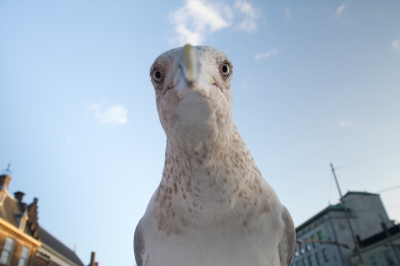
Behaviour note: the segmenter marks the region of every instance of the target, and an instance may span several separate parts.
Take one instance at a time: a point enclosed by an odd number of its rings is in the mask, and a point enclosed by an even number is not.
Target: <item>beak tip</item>
[[[194,83],[196,79],[197,73],[197,58],[196,49],[192,46],[190,44],[186,44],[183,48],[182,55],[182,67],[183,67],[186,79],[189,84],[190,85]]]

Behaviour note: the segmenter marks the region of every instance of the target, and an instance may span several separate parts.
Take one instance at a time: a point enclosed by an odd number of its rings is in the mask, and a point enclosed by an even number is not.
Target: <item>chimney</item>
[[[20,202],[18,203],[22,203],[23,198],[25,194],[23,192],[19,191],[18,191],[14,193],[15,198]]]
[[[91,252],[91,257],[90,264],[87,266],[95,266],[95,252]]]
[[[0,175],[0,190],[6,190],[6,191],[8,190],[8,186],[11,179],[12,178],[8,175]]]

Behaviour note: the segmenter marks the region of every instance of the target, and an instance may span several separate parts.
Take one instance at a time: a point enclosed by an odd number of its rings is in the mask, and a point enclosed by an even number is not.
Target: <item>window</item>
[[[318,243],[313,241],[317,241],[315,240],[315,236],[313,234],[310,238],[312,242],[312,245],[315,249],[318,245]]]
[[[323,249],[322,251],[323,257],[325,262],[329,262],[329,259],[327,254],[326,249]]]
[[[315,255],[316,260],[317,264],[317,265],[321,265],[321,263],[322,261],[320,252],[316,252]]]
[[[14,240],[10,238],[7,238],[4,245],[3,250],[1,254],[0,260],[0,264],[7,265],[11,256],[10,255],[12,252],[13,247],[14,243]]]
[[[369,258],[371,266],[378,266],[378,264],[375,257],[373,256],[372,256]]]
[[[303,246],[303,242],[300,242],[299,245],[299,249],[301,254],[304,254],[305,252],[305,250]]]
[[[309,265],[311,266],[315,266],[315,263],[313,259],[313,256],[309,255],[311,256],[308,256]]]
[[[25,230],[26,222],[29,218],[27,213],[26,211],[21,213],[15,214],[15,216],[16,222],[20,230],[23,231]]]
[[[25,245],[22,249],[21,254],[19,261],[18,266],[25,266],[28,260],[29,247],[28,249]]]
[[[323,240],[323,233],[320,231],[318,231],[317,235],[319,240]]]
[[[304,243],[303,241],[305,251],[310,251],[311,250],[311,246],[309,242],[308,243],[308,239],[304,239]]]
[[[389,251],[385,251],[384,254],[385,259],[388,265],[390,266],[395,265],[395,264],[391,255],[391,252]]]

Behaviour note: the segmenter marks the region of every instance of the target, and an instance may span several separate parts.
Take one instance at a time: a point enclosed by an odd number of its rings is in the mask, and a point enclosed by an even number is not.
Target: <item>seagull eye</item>
[[[225,60],[221,66],[221,73],[225,76],[227,77],[232,74],[231,67],[231,65],[227,62]]]
[[[161,81],[162,77],[162,73],[158,70],[156,70],[158,69],[154,70],[152,75],[153,79],[157,82]]]

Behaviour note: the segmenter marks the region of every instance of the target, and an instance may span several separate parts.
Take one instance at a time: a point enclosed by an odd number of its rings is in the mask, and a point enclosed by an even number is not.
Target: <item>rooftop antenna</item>
[[[2,171],[4,175],[5,174],[12,174],[12,173],[11,169],[10,171],[11,163],[8,163],[7,168]]]
[[[346,207],[344,199],[339,185],[338,180],[336,176],[335,169],[332,163],[330,164],[334,179],[335,179],[337,187],[340,197],[340,201],[343,207],[348,225],[349,226],[351,235],[355,245],[356,252],[358,256],[360,264],[363,265],[364,265],[363,259],[361,255],[361,253],[358,242],[355,235],[353,228],[350,221],[350,216]]]

